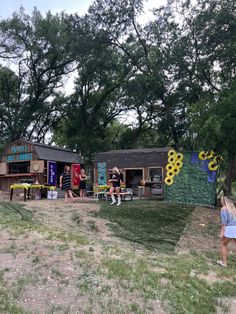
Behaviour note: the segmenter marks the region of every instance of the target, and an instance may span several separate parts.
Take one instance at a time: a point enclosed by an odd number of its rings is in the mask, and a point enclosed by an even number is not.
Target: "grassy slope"
[[[147,300],[162,300],[164,308],[168,309],[170,313],[180,314],[185,313],[207,314],[214,313],[217,298],[236,296],[236,279],[235,268],[231,266],[226,269],[220,268],[215,264],[216,254],[199,254],[195,252],[183,255],[175,255],[174,247],[188,222],[193,208],[176,205],[169,205],[154,201],[134,201],[125,203],[121,207],[113,206],[102,202],[101,212],[94,214],[105,218],[111,222],[110,226],[115,234],[121,238],[128,239],[131,246],[118,247],[112,247],[111,243],[104,243],[104,254],[101,261],[93,261],[90,256],[80,254],[79,259],[84,262],[84,266],[95,263],[98,274],[106,276],[108,280],[113,280],[129,294],[135,292]],[[9,227],[19,232],[27,232],[27,230],[36,230],[41,233],[46,232],[66,243],[70,240],[81,240],[75,232],[69,235],[65,233],[64,237],[54,230],[50,230],[35,222],[31,212],[24,209],[23,205],[6,202],[0,204],[0,225]],[[27,313],[14,304],[14,300],[8,298],[8,293],[3,278],[3,272],[0,272],[0,311],[8,313]],[[145,309],[140,308],[134,301],[129,304],[132,313],[145,314]],[[208,277],[212,273],[217,280],[211,281],[205,280],[203,276]],[[116,257],[109,253],[113,250],[118,253]],[[101,304],[103,300],[103,294],[98,296]],[[136,249],[142,252],[141,256],[136,254]],[[229,265],[233,265],[233,260],[231,256]],[[104,314],[109,310],[105,308]],[[120,311],[114,313],[124,313]]]
[[[194,207],[175,205],[167,205],[161,202],[153,201],[135,201],[131,202],[128,202],[119,207],[115,206],[111,206],[107,203],[103,203],[101,210],[98,215],[116,224],[110,224],[115,233],[118,236],[136,243],[139,243],[148,248],[158,249],[159,252],[169,253],[174,251],[175,246],[179,239],[189,219],[189,215],[190,215]]]
[[[163,204],[155,201],[144,201],[138,202],[126,203],[118,208],[116,206],[112,207],[107,204],[103,204],[101,210],[97,215],[101,216],[116,224],[111,225],[113,232],[118,236],[150,249],[149,254],[151,255],[153,250],[160,252],[158,259],[150,260],[147,255],[142,267],[138,265],[131,267],[131,263],[124,261],[111,261],[107,262],[107,266],[111,274],[122,279],[126,279],[141,290],[143,294],[149,297],[159,296],[166,305],[166,300],[171,313],[199,313],[206,314],[215,312],[217,298],[236,296],[236,276],[233,268],[222,269],[215,265],[216,255],[212,254],[200,255],[194,252],[184,255],[175,255],[174,248],[184,228],[189,221],[189,216],[193,208],[184,206]],[[208,273],[213,273],[216,279],[211,283],[203,279],[204,276],[209,277]],[[153,267],[161,270],[155,273],[151,270]]]

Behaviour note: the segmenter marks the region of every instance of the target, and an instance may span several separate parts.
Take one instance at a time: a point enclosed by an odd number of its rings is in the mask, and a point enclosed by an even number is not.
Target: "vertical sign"
[[[72,184],[72,188],[74,189],[78,189],[79,187],[80,179],[79,181],[80,168],[80,164],[72,164],[71,166],[71,170]]]
[[[97,164],[98,168],[98,185],[105,185],[107,184],[106,171],[106,164],[104,161],[103,163],[99,163]]]
[[[47,178],[48,184],[55,186],[57,185],[57,163],[53,161],[48,161],[47,168]]]

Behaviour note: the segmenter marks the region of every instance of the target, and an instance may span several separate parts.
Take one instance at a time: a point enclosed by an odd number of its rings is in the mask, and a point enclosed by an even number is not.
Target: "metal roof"
[[[117,150],[99,153],[95,157],[95,164],[101,162],[106,162],[108,168],[116,167],[120,168],[131,168],[148,167],[163,166],[167,164],[168,152],[170,148],[166,147],[161,148],[149,148],[133,149]]]
[[[75,152],[65,149],[59,148],[59,147],[41,144],[35,143],[32,142],[38,155],[39,159],[56,161],[72,163],[83,163],[82,159],[81,159],[80,155]]]
[[[132,154],[136,153],[140,154],[145,153],[152,153],[159,152],[157,153],[167,152],[172,148],[168,147],[163,147],[159,148],[153,147],[155,148],[145,148],[129,149],[115,150],[104,152],[97,153],[97,155],[112,154]]]
[[[83,162],[79,154],[70,150],[61,148],[60,147],[43,144],[35,142],[28,141],[21,139],[19,139],[20,141],[25,142],[34,146],[34,147],[39,159],[44,160],[48,160],[61,162],[68,163],[83,163]],[[13,144],[14,142],[8,145],[8,146]],[[18,140],[14,141],[17,142]]]

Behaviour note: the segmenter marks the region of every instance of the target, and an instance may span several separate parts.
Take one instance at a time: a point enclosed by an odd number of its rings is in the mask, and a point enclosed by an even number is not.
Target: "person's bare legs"
[[[69,192],[65,191],[65,203],[69,202],[68,201],[68,193]]]
[[[114,189],[115,191],[114,187],[111,187],[109,192],[111,197],[112,201],[111,205],[113,205],[117,202],[116,201],[114,194]]]
[[[84,190],[80,189],[80,197],[82,200],[83,196],[83,191]]]
[[[73,200],[71,201],[74,202],[74,199],[73,194],[71,190],[68,190],[69,197]]]
[[[226,267],[227,265],[227,246],[231,239],[229,238],[227,238],[223,236],[223,238],[221,240],[221,253],[223,261],[223,263]]]
[[[115,192],[116,190],[117,198],[118,202],[117,205],[121,205],[121,197],[119,193],[120,193],[120,187],[116,187]]]

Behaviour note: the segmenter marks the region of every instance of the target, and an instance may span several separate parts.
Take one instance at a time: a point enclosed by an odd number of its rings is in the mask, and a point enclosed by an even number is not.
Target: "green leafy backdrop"
[[[170,186],[165,185],[164,192],[164,196],[165,202],[204,206],[215,206],[216,194],[216,182],[212,183],[208,182],[208,172],[200,169],[200,159],[195,163],[191,163],[191,152],[185,152],[184,155],[183,165],[178,175],[174,176],[174,183]]]

